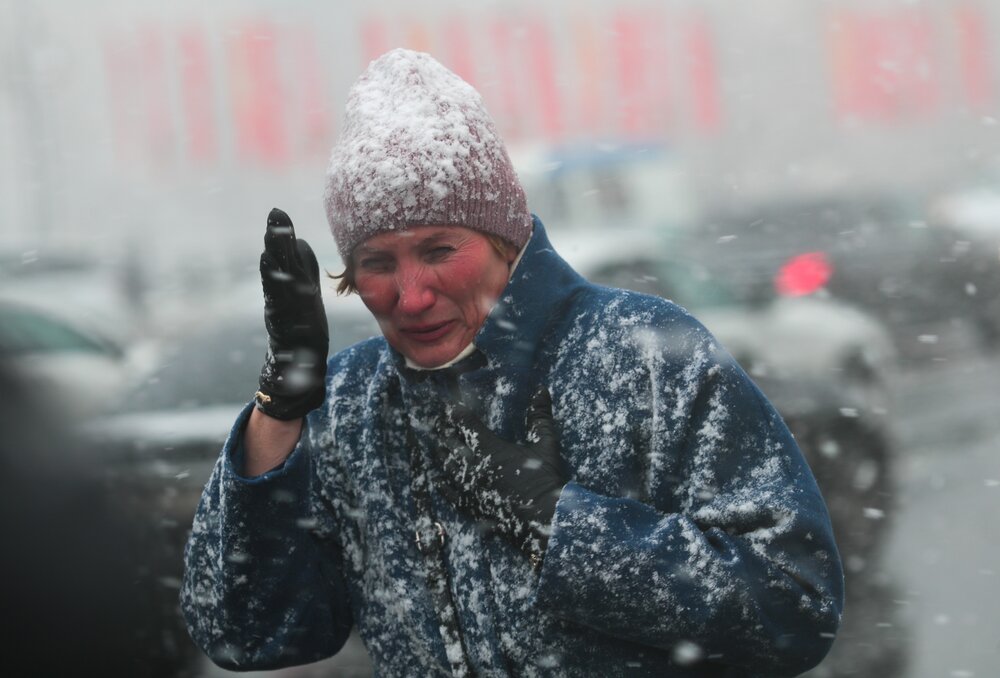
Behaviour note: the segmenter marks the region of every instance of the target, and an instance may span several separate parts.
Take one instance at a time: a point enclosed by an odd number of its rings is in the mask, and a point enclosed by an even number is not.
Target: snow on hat
[[[344,128],[331,153],[325,197],[327,217],[341,256],[345,262],[356,245],[375,234],[422,224],[459,225],[502,237],[521,248],[531,234],[531,219],[524,194],[502,140],[477,91],[429,55],[398,48],[373,61],[352,88],[348,96]]]

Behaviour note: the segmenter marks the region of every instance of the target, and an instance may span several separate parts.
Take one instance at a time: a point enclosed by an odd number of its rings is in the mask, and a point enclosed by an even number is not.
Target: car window
[[[602,268],[590,276],[593,282],[607,286],[623,288],[667,298],[686,308],[693,309],[734,305],[738,300],[730,288],[720,279],[704,268],[665,261],[638,260]]]
[[[15,308],[2,308],[0,312],[0,348],[6,353],[49,352],[83,352],[107,354],[115,353],[109,346],[55,319],[27,309]]]
[[[259,372],[267,351],[267,339],[263,324],[258,318],[249,318],[234,322],[228,322],[185,339],[167,349],[162,365],[126,396],[115,409],[121,412],[135,412],[155,410],[191,410],[207,406],[241,403],[249,401],[256,389]],[[370,317],[332,317],[330,324],[330,355],[378,332]]]

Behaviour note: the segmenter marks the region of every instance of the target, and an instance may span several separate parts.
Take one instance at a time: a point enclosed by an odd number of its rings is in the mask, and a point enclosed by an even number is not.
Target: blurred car
[[[956,178],[932,192],[928,200],[929,218],[932,224],[950,228],[974,242],[981,243],[1000,258],[1000,161],[994,159],[984,163],[974,171]]]
[[[157,482],[173,480],[168,505],[161,507],[164,517],[188,527],[197,499],[236,416],[253,395],[268,344],[258,282],[245,292],[234,293],[233,313],[204,319],[203,327],[163,349],[160,366],[146,375],[138,386],[128,391],[116,406],[84,428],[87,438],[101,449],[101,453],[133,474]],[[378,326],[357,296],[339,297],[328,295],[325,301],[329,327],[331,353],[378,333]],[[252,303],[237,303],[255,297]]]
[[[965,235],[971,240],[978,240],[995,248],[1000,247],[1000,193],[994,179],[994,183],[949,191],[932,199],[929,210],[932,223],[954,229],[957,233]]]
[[[85,252],[71,252],[60,249],[48,248],[24,251],[0,250],[0,298],[32,306],[74,321],[100,326],[105,334],[122,344],[129,343],[138,333],[140,317],[146,313],[141,265],[134,259],[126,266],[115,263],[106,252],[102,261]]]
[[[711,250],[720,261],[750,261],[766,269],[807,253],[826,263],[829,276],[823,287],[833,296],[861,307],[884,320],[902,357],[913,360],[934,359],[969,350],[1000,348],[1000,254],[996,247],[981,247],[971,236],[943,223],[929,223],[918,202],[886,195],[855,195],[838,199],[775,202],[736,212],[721,212],[704,217],[698,229],[704,251]]]
[[[682,230],[695,223],[698,209],[679,155],[664,143],[636,141],[624,143],[545,145],[535,144],[511,147],[510,155],[527,196],[530,209],[541,217],[550,234],[565,231],[593,231],[610,224],[635,230],[654,230],[662,233]]]
[[[700,260],[738,266],[743,284],[751,293],[766,292],[779,268],[798,257],[809,255],[825,263],[829,275],[821,289],[832,296],[878,317],[886,325],[898,353],[908,360],[925,361],[968,350],[1000,348],[1000,224],[995,217],[995,188],[940,197],[929,214],[917,198],[886,194],[858,194],[818,199],[791,198],[731,209],[699,205],[678,156],[662,144],[637,142],[519,148],[510,152],[534,211],[542,217],[551,234],[582,234],[614,227],[615,239],[637,232],[653,232],[660,239],[655,248],[676,248]]]
[[[191,324],[202,327],[164,348],[159,366],[150,372],[107,413],[82,427],[80,433],[89,454],[100,459],[109,482],[131,506],[135,515],[142,515],[159,533],[162,556],[158,578],[172,602],[173,630],[170,639],[175,651],[194,664],[206,662],[187,635],[176,602],[183,568],[182,553],[200,496],[236,415],[254,394],[266,350],[266,335],[259,281],[232,292],[230,312],[220,314],[219,309]],[[380,332],[374,320],[357,296],[342,297],[326,294],[325,299],[332,353]],[[345,654],[338,656],[338,670],[363,667],[349,675],[364,675],[366,657],[356,638]],[[214,668],[200,667],[198,675],[229,675]]]
[[[695,311],[753,376],[807,375],[838,380],[875,407],[886,406],[882,379],[896,365],[897,353],[892,336],[881,321],[843,301],[829,298],[824,286],[830,277],[800,258],[811,251],[787,242],[775,249],[769,242],[749,243],[728,231],[714,231],[715,222],[705,218],[697,205],[678,156],[661,143],[628,143],[591,145],[533,146],[512,150],[512,157],[527,194],[530,208],[540,216],[555,247],[580,273],[596,282],[666,296]],[[795,289],[781,289],[782,275],[796,283]]]
[[[35,304],[0,299],[0,359],[6,372],[31,388],[33,397],[48,403],[66,416],[81,417],[93,414],[114,401],[145,367],[151,358],[150,351],[132,347],[127,348],[90,323],[70,318],[66,315]]]
[[[713,332],[753,378],[802,379],[837,382],[856,407],[882,412],[888,407],[886,380],[896,366],[896,351],[887,330],[875,318],[845,303],[815,294],[781,295],[772,287],[751,282],[741,266],[698,259],[696,254],[680,250],[675,243],[668,253],[653,234],[618,234],[610,246],[601,248],[598,239],[591,246],[583,235],[575,232],[566,244],[567,257],[585,277],[595,282],[665,297],[688,309]]]

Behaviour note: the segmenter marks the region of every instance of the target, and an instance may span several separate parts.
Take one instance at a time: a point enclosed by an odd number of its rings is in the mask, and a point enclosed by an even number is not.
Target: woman
[[[335,654],[356,624],[380,675],[594,675],[705,676],[794,675],[818,663],[832,642],[842,606],[842,572],[824,503],[796,445],[771,405],[699,322],[666,300],[588,284],[554,252],[539,221],[531,216],[501,140],[476,91],[426,55],[396,49],[373,62],[349,94],[346,127],[332,154],[326,204],[332,231],[347,266],[340,289],[358,291],[384,333],[326,359],[326,333],[315,258],[278,209],[269,218],[261,264],[270,347],[257,394],[237,420],[202,498],[187,551],[182,604],[193,637],[218,664],[257,670],[312,661]]]

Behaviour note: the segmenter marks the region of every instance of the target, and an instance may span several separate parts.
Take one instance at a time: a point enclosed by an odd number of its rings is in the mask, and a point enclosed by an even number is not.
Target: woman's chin
[[[425,369],[431,369],[445,364],[457,357],[464,347],[455,345],[454,342],[443,342],[439,344],[427,345],[423,344],[415,346],[410,345],[398,350],[413,364]]]

